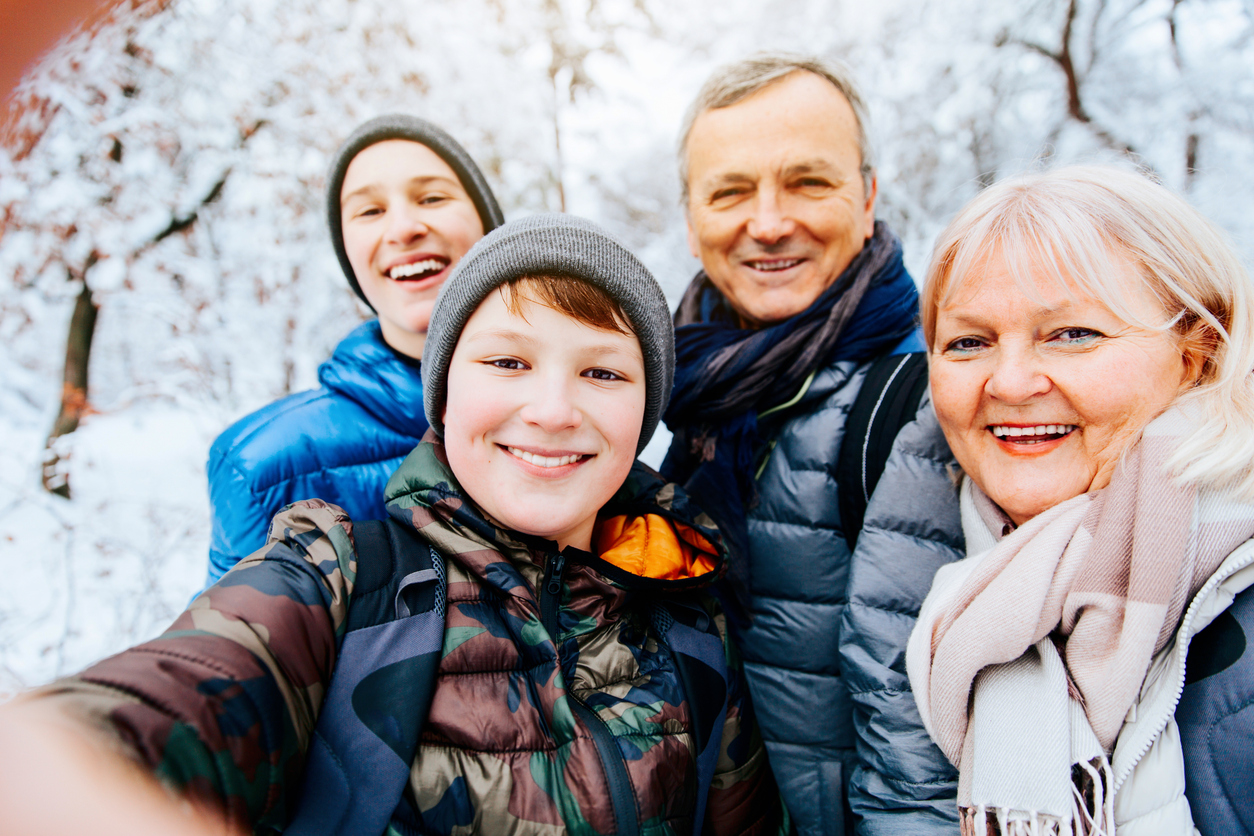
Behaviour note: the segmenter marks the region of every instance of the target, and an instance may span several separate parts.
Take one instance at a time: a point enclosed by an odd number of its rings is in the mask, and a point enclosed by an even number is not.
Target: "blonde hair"
[[[1075,291],[1099,300],[1125,321],[1147,327],[1173,331],[1198,374],[1195,385],[1176,400],[1196,404],[1199,422],[1168,464],[1184,480],[1233,487],[1245,498],[1254,498],[1254,293],[1248,273],[1221,231],[1173,192],[1143,174],[1102,166],[1077,166],[1005,179],[984,191],[958,213],[938,238],[921,294],[921,320],[929,348],[934,349],[937,312],[953,298],[969,272],[990,256],[1002,259],[1021,293],[1032,297],[1042,272]],[[1140,322],[1126,301],[1126,264],[1131,264],[1167,315],[1166,324]]]

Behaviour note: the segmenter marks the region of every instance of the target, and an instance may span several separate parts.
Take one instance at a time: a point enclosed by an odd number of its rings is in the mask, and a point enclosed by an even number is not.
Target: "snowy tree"
[[[315,385],[317,365],[367,312],[349,291],[327,241],[323,192],[328,157],[355,125],[382,112],[407,111],[438,122],[459,139],[482,166],[509,216],[561,208],[599,220],[637,249],[675,301],[697,267],[687,251],[676,173],[674,138],[683,110],[713,66],[767,47],[817,53],[849,61],[866,87],[879,154],[880,213],[903,238],[911,271],[921,275],[935,232],[979,189],[1009,173],[1045,163],[1100,159],[1147,166],[1229,230],[1247,256],[1254,252],[1254,92],[1251,6],[1242,0],[948,0],[858,4],[829,0],[665,4],[650,0],[136,0],[48,55],[17,92],[22,115],[0,152],[0,551],[7,583],[0,595],[0,692],[46,680],[164,628],[203,578],[208,531],[203,464],[210,440],[231,421],[286,393]],[[79,338],[67,364],[67,339],[77,308]],[[42,454],[54,423],[49,466]],[[42,482],[73,497],[48,495]]]

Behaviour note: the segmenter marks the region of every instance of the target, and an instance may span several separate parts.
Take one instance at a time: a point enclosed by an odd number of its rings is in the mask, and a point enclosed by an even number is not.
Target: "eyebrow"
[[[833,166],[830,161],[820,158],[815,158],[800,162],[787,167],[782,173],[786,177],[818,171],[828,172],[833,170]]]
[[[1040,318],[1064,314],[1070,309],[1074,307],[1071,302],[1065,301],[1056,307],[1034,306],[1028,313],[1029,318]],[[959,323],[969,325],[983,325],[987,320],[978,312],[973,314],[955,313],[948,314],[949,318]]]
[[[817,171],[831,172],[834,167],[830,161],[822,158],[812,158],[788,166],[782,173],[785,178]],[[723,173],[705,183],[706,188],[715,189],[721,186],[755,179],[755,176],[748,173],[732,171]]]
[[[462,338],[468,342],[489,339],[498,339],[532,345],[536,342],[535,338],[521,332],[505,328],[485,330],[463,334]]]
[[[465,334],[462,339],[468,342],[496,339],[516,342],[529,346],[534,346],[537,342],[536,338],[527,334],[506,328],[498,328]],[[634,352],[608,343],[590,345],[586,348],[586,352],[595,356],[610,356],[614,355],[629,357],[637,356]],[[643,350],[638,355],[643,362]]]
[[[373,181],[351,192],[341,196],[341,207],[353,198],[380,189],[383,184],[379,181]],[[422,175],[411,178],[404,183],[408,186],[419,185],[425,185],[432,182],[455,183],[453,179],[440,175]]]

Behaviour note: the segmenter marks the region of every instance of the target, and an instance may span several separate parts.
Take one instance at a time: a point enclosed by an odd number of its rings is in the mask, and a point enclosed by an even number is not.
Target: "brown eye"
[[[731,187],[720,189],[711,194],[710,201],[714,202],[725,198],[738,196],[745,193],[746,189],[739,187]]]
[[[586,376],[597,380],[606,381],[620,380],[624,379],[622,376],[610,370],[602,368],[593,368],[582,373]]]

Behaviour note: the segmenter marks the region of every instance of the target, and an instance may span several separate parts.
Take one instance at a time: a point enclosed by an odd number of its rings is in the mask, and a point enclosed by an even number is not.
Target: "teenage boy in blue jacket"
[[[336,153],[328,177],[327,206],[331,239],[350,286],[379,316],[353,330],[319,369],[320,388],[288,396],[239,420],[220,435],[209,452],[208,475],[212,522],[208,585],[265,542],[271,517],[293,501],[317,496],[343,508],[354,518],[383,518],[383,491],[389,477],[427,430],[419,363],[435,298],[450,271],[476,241],[503,222],[503,215],[480,169],[459,144],[441,129],[417,117],[390,114],[363,123]]]

